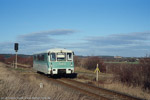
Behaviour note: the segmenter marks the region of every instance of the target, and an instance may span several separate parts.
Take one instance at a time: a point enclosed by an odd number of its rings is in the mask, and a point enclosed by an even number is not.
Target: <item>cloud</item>
[[[44,31],[31,33],[29,34],[21,35],[17,37],[20,41],[29,42],[37,42],[41,43],[46,42],[50,42],[55,41],[56,43],[55,39],[52,38],[56,36],[68,35],[72,34],[76,32],[75,30],[67,29],[63,29],[61,30],[56,30]]]
[[[59,29],[55,30],[51,30],[47,31],[35,32],[27,34],[20,35],[16,37],[16,41],[12,42],[6,42],[0,43],[0,47],[2,47],[0,51],[0,53],[14,53],[14,43],[17,42],[19,43],[19,49],[18,53],[28,54],[32,54],[36,52],[42,51],[52,48],[58,47],[64,45],[62,42],[67,40],[64,39],[64,37],[74,34],[76,31],[77,33],[77,31],[69,29]]]
[[[128,34],[123,33],[117,34],[113,34],[106,36],[94,36],[88,37],[87,36],[80,38],[82,39],[72,37],[75,36],[80,36],[75,30],[71,30],[65,29],[67,30],[53,30],[49,31],[37,32],[21,35],[17,36],[16,41],[14,41],[19,43],[19,53],[28,54],[33,54],[37,52],[44,51],[51,48],[64,48],[74,50],[75,54],[78,55],[89,55],[87,56],[94,55],[109,55],[116,56],[114,55],[125,56],[145,56],[147,53],[150,54],[150,32],[142,32],[126,33]],[[14,53],[15,51],[13,50],[14,42],[7,42],[3,43],[0,43],[0,46],[3,47],[0,51],[0,53]],[[76,33],[75,35],[73,34]]]
[[[27,50],[23,50],[27,53],[34,53],[39,51],[46,50],[50,48],[58,47],[58,46],[63,43],[60,42],[66,41],[63,38],[66,36],[74,34],[76,32],[75,30],[67,29],[63,29],[59,30],[61,29],[57,30],[59,29],[55,30],[45,31],[30,33],[30,34],[19,35],[17,38],[17,42],[19,42],[21,46],[21,49],[23,49],[23,48]],[[61,39],[59,39],[60,37]]]
[[[129,57],[133,56],[137,57],[138,56],[145,56],[146,53],[150,53],[150,32],[135,32],[133,33],[129,33],[125,34],[119,33],[121,34],[113,34],[106,36],[96,36],[86,37],[83,39],[79,41],[77,41],[73,43],[69,43],[66,45],[61,45],[61,47],[69,48],[75,51],[75,54],[80,55],[89,55],[87,56],[94,55],[110,55],[114,56],[118,55],[123,56],[129,56]]]
[[[90,43],[98,45],[116,45],[114,46],[121,45],[125,45],[136,44],[136,43],[138,44],[142,42],[146,42],[145,41],[150,39],[150,32],[138,32],[134,33],[122,34],[113,34],[108,36],[102,37],[101,36],[97,37],[89,37],[84,40],[88,41]]]
[[[97,54],[104,55],[102,54],[107,55],[113,55],[130,56],[142,56],[144,52],[145,54],[150,51],[150,32],[134,32],[136,33],[120,34],[112,34],[104,37],[100,36],[96,37],[89,37],[85,38],[85,42],[86,40],[88,44],[89,51],[91,51],[95,50],[96,55]],[[104,52],[106,53],[101,53]]]

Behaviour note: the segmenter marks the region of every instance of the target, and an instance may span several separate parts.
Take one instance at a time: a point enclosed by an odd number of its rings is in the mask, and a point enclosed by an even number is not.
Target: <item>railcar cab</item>
[[[73,61],[73,57],[74,53],[69,52],[71,53],[64,53],[60,52],[56,53],[52,52],[53,53],[48,53],[49,56],[50,54],[50,61]]]
[[[50,74],[72,74],[74,73],[74,65],[73,58],[74,52],[70,50],[64,49],[52,49],[48,52],[49,60],[49,66]]]

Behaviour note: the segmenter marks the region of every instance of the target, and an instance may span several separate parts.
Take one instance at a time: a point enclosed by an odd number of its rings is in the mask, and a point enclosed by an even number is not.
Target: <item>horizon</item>
[[[127,57],[121,56],[115,55],[117,56],[105,55],[75,55],[73,56],[84,57],[115,57],[119,56],[117,57],[128,58],[145,58],[146,57],[147,58],[148,57],[149,59],[150,55],[147,55],[143,57]],[[35,54],[17,54],[19,56],[20,55],[29,56],[33,56]],[[6,54],[1,54],[0,52],[0,55],[16,55],[15,53],[9,54],[10,53]]]
[[[19,49],[18,53],[27,55],[31,55],[37,52],[45,51],[51,48],[64,48],[72,50],[78,55],[88,56],[93,55],[97,56],[98,55],[118,56],[127,57],[145,57],[146,55],[150,55],[150,1],[148,0],[112,0],[114,1],[106,0],[88,0],[84,1],[76,0],[61,0],[63,1],[55,0],[31,0],[33,1],[27,0],[0,0],[0,32],[1,36],[0,43],[0,54],[8,53],[12,54],[13,52],[15,55],[14,47],[14,43],[19,43]]]

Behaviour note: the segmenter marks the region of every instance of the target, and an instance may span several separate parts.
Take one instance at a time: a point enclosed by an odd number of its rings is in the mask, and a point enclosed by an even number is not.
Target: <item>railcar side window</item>
[[[67,53],[67,59],[68,61],[72,61],[72,53]]]
[[[51,53],[50,56],[51,61],[56,61],[56,57],[55,53]]]

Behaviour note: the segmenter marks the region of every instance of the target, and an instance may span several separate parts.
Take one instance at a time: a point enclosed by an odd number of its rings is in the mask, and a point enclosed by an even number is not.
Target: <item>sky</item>
[[[0,0],[0,54],[8,53],[13,54],[15,53],[14,48],[14,43],[19,43],[19,54],[32,54],[43,51],[53,48],[63,48],[70,49],[74,51],[76,55],[92,56],[107,55],[112,56],[135,57],[143,57],[150,53],[150,0]]]

